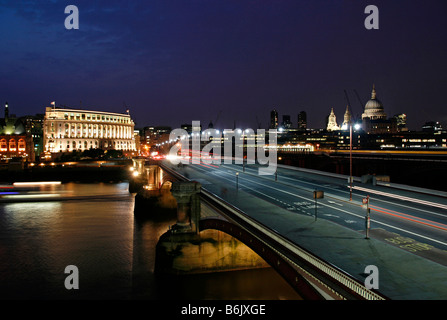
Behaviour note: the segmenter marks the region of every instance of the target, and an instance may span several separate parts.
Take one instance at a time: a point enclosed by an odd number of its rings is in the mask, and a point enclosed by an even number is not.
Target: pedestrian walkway
[[[218,195],[249,215],[324,260],[334,265],[362,282],[366,279],[365,268],[370,265],[377,266],[379,273],[379,292],[392,299],[407,300],[432,300],[447,299],[447,267],[417,254],[404,250],[395,244],[384,241],[384,237],[373,238],[374,234],[379,234],[381,230],[372,228],[370,239],[365,239],[364,230],[355,231],[322,218],[316,219],[312,217],[291,212],[247,193],[241,189],[229,188],[227,182],[221,181],[215,176],[197,174],[197,178],[206,179],[209,183],[202,186],[208,190]],[[440,254],[446,254],[441,249]]]
[[[239,190],[236,195],[229,195],[227,200],[235,206],[317,256],[329,262],[363,282],[365,278],[365,268],[369,265],[377,265],[379,272],[379,291],[392,299],[430,300],[435,299],[447,299],[447,267],[420,256],[374,238],[365,239],[364,231],[357,232],[323,219],[316,220],[312,217],[306,216],[293,213]]]

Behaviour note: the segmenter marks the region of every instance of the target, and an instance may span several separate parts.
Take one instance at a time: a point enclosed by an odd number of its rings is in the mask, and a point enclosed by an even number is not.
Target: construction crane
[[[363,109],[365,105],[361,99],[357,91],[356,90],[355,88],[354,91],[361,106],[361,109],[359,110],[363,110]]]
[[[222,110],[220,110],[218,114],[214,123],[214,126],[216,126],[217,122],[219,119],[222,112]]]
[[[344,90],[345,95],[349,108],[352,109],[350,101],[346,90]]]
[[[220,116],[222,112],[222,110],[220,110],[218,114],[214,123],[210,121],[209,128],[215,128],[216,124],[219,119]]]

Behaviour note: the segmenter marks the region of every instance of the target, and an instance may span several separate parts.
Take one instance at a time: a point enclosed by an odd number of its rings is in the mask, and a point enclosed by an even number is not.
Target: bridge
[[[443,194],[432,195],[430,190],[414,189],[405,186],[365,185],[357,177],[352,189],[353,200],[349,201],[348,183],[344,176],[282,166],[275,177],[259,177],[255,166],[202,164],[177,167],[165,161],[149,168],[143,166],[138,169],[153,172],[151,177],[146,175],[156,193],[155,185],[161,186],[163,177],[170,181],[171,191],[177,200],[186,195],[189,201],[177,201],[178,209],[178,221],[169,234],[184,238],[187,234],[196,236],[210,229],[219,230],[237,239],[249,247],[274,269],[305,299],[442,299],[447,297],[445,282],[447,259],[445,248],[445,211],[447,203]],[[370,265],[376,266],[379,271],[379,289],[366,289],[364,282],[367,276],[364,269]],[[366,228],[365,210],[361,201],[370,194],[371,228]],[[316,199],[312,196],[317,187],[324,198]],[[204,211],[215,213],[203,215]]]

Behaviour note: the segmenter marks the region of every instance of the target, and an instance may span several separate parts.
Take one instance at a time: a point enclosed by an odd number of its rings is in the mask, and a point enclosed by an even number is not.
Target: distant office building
[[[307,128],[307,115],[305,111],[301,111],[298,115],[297,128],[301,130],[306,130]]]
[[[442,126],[441,126],[440,122],[436,121],[429,121],[424,124],[422,128],[422,131],[427,132],[438,132],[442,130]]]
[[[395,120],[396,118],[397,128],[399,132],[408,131],[407,125],[406,120],[407,122],[406,115],[407,114],[398,114],[394,116]]]
[[[270,129],[277,129],[278,127],[278,113],[275,109],[271,111],[270,116]]]
[[[282,127],[285,129],[289,129],[292,128],[292,124],[291,120],[290,115],[283,115]]]
[[[18,118],[21,120],[25,127],[26,134],[31,137],[34,147],[34,153],[37,157],[44,151],[43,136],[44,114],[37,114],[33,116],[31,115],[25,116]]]
[[[97,149],[110,150],[135,151],[134,123],[129,114],[114,113],[106,112],[47,107],[44,120],[44,147],[46,152],[56,153],[87,150],[92,148]]]

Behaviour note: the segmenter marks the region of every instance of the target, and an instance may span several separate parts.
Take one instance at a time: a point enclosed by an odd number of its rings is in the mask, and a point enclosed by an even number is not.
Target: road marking
[[[447,205],[445,205],[433,202],[422,200],[417,199],[404,196],[397,195],[380,191],[361,187],[355,186],[353,186],[353,189],[359,190],[384,196],[398,199],[422,204],[430,206],[437,207],[443,209],[447,209]]]
[[[395,203],[382,199],[370,197],[370,199],[387,203],[391,203],[392,205],[399,206],[416,210],[438,216],[445,217],[446,215],[423,209],[414,207],[411,207],[403,204],[397,203]],[[301,179],[295,178],[291,178],[287,176],[278,176],[278,177],[293,181],[294,182],[299,181],[304,184],[308,184],[320,187],[322,185],[320,184],[314,183]],[[324,187],[333,191],[340,192],[345,194],[349,194],[349,192],[347,191],[340,190],[338,186],[337,187],[333,186],[332,188],[328,187],[325,187],[328,185],[326,184],[325,183]],[[293,186],[296,188],[303,189],[307,188],[303,186],[302,187]],[[363,197],[363,195],[355,194],[352,195],[358,197]],[[337,196],[333,195],[330,195],[329,197],[333,196],[333,198]],[[351,187],[348,184],[347,188]],[[353,189],[355,188],[353,185]],[[246,170],[248,169],[247,167]]]
[[[403,232],[416,236],[447,246],[447,243],[438,240],[416,233],[394,226],[375,220],[371,219],[371,221]],[[283,190],[255,181],[254,181],[247,176],[243,179],[251,182],[255,184],[261,185],[271,189],[297,197],[308,201],[308,198]],[[318,203],[322,205],[345,213],[356,217],[362,219],[366,217],[345,210],[340,208],[334,207],[330,205],[320,202]],[[248,189],[260,194],[267,196],[269,198],[276,199],[264,193],[249,187],[240,182],[239,184],[243,186]],[[221,178],[231,182],[233,181],[227,178],[223,177]],[[196,167],[194,169],[205,170],[200,168]]]
[[[334,204],[339,206],[343,206],[343,204],[338,203],[334,201],[328,200],[327,200],[329,203]]]

